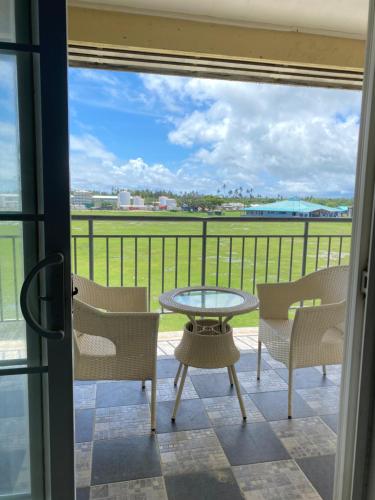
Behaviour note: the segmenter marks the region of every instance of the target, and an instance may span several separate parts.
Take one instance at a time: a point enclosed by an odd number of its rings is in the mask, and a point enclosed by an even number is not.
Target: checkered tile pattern
[[[191,499],[232,499],[241,498],[258,500],[295,499],[330,499],[332,494],[333,470],[327,471],[327,463],[333,463],[336,445],[335,423],[337,418],[340,377],[340,366],[327,367],[327,378],[323,377],[321,368],[300,370],[298,376],[302,388],[295,388],[295,397],[306,416],[287,419],[286,405],[280,403],[286,394],[287,384],[277,371],[283,367],[263,349],[264,369],[258,382],[253,368],[256,355],[257,335],[242,335],[236,339],[243,359],[238,375],[248,416],[247,422],[243,423],[235,390],[222,382],[227,370],[212,370],[190,369],[176,421],[173,425],[169,419],[176,393],[172,377],[178,364],[174,362],[172,354],[176,341],[163,340],[159,345],[158,416],[157,436],[150,436],[150,385],[142,392],[141,382],[139,388],[121,383],[121,406],[117,392],[111,403],[111,392],[105,394],[106,407],[101,399],[99,406],[97,394],[110,389],[112,385],[97,387],[107,382],[77,383],[75,387],[76,427],[77,500],[101,499],[105,500],[130,499],[154,500]],[[321,474],[310,474],[310,460],[315,468]],[[278,415],[279,420],[270,420],[269,415]],[[280,404],[276,412],[274,404]]]

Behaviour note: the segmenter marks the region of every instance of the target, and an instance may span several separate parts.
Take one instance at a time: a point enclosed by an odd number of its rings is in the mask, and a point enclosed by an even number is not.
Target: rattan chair
[[[140,287],[133,288],[119,287],[104,287],[79,276],[73,276],[73,285],[78,291],[74,298],[73,315],[75,354],[75,378],[79,380],[140,380],[144,390],[146,380],[151,380],[151,428],[154,432],[156,428],[156,388],[157,342],[159,318],[159,314],[147,312],[147,289]]]
[[[261,348],[263,342],[272,357],[286,366],[289,370],[288,383],[288,417],[292,418],[293,369],[321,365],[325,374],[325,365],[342,363],[343,353],[343,343],[348,274],[348,266],[337,266],[315,272],[293,282],[270,284],[262,284],[257,286],[260,306],[260,320],[258,346],[257,378],[260,379],[261,357]],[[289,319],[288,315],[290,306],[297,303],[300,305],[303,300],[320,299],[320,305],[304,307],[297,307],[294,319]]]

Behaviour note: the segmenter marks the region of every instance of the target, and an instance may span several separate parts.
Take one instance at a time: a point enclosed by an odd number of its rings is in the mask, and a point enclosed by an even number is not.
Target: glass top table
[[[175,312],[184,313],[189,316],[214,317],[230,317],[252,311],[258,307],[258,299],[254,296],[244,291],[230,288],[213,287],[203,286],[197,286],[195,287],[179,288],[163,293],[159,298],[159,302],[164,308]]]

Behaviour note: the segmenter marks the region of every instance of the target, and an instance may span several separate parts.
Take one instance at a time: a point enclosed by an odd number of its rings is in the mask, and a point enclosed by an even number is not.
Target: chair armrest
[[[260,318],[269,319],[288,319],[288,310],[290,305],[300,300],[300,288],[297,282],[274,283],[260,284],[257,285],[257,290],[259,301]]]
[[[149,344],[150,342],[156,346],[159,322],[159,313],[139,312],[109,312],[100,310],[76,299],[74,299],[73,321],[74,329],[81,333],[106,338],[113,342],[116,346],[116,350],[132,347],[137,343],[141,343]]]
[[[346,300],[338,303],[321,305],[320,306],[306,307],[297,309],[291,336],[291,344],[295,346],[299,344],[316,344],[321,342],[323,335],[330,329],[335,328],[342,331],[344,330],[346,307]]]

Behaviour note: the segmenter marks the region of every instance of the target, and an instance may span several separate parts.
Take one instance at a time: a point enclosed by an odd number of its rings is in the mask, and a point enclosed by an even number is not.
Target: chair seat
[[[103,337],[84,334],[77,334],[77,342],[80,354],[84,356],[107,357],[112,356],[116,356],[116,347],[113,342],[108,339]]]

